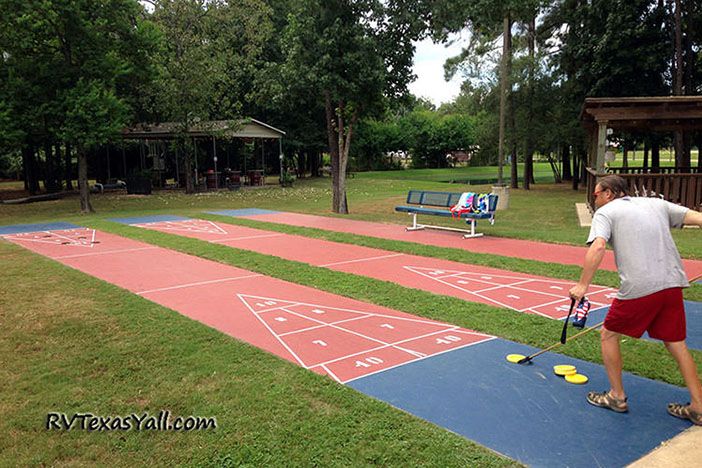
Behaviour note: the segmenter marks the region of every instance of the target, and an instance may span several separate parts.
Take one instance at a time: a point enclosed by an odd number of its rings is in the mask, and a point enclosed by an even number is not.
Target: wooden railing
[[[702,210],[702,172],[691,173],[618,173],[628,182],[628,195],[637,196],[659,197],[671,202],[689,207],[698,211]],[[587,202],[591,212],[595,210],[593,193],[598,178],[609,174],[598,174],[592,168],[587,168]]]
[[[607,172],[621,175],[628,174],[647,174],[651,173],[656,174],[697,174],[702,173],[702,169],[699,167],[693,167],[689,166],[687,167],[659,167],[655,168],[629,167],[611,167],[606,169]]]

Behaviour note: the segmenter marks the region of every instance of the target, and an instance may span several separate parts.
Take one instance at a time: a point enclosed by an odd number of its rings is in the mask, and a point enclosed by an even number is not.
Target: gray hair
[[[607,175],[598,180],[597,183],[601,188],[603,190],[610,190],[614,194],[615,198],[620,198],[626,196],[628,191],[628,185],[625,179],[618,175]]]

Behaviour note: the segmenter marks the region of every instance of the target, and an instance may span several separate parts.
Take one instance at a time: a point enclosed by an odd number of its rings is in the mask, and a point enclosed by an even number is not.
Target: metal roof
[[[281,139],[286,133],[279,129],[253,118],[238,120],[225,120],[198,122],[192,125],[185,133],[191,137],[219,136],[229,138],[252,138]],[[183,133],[181,129],[183,124],[176,122],[162,122],[160,123],[140,123],[121,131],[123,139],[172,139]]]

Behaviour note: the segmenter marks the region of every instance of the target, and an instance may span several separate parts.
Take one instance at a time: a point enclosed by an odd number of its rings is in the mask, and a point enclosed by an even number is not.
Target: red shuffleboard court
[[[212,212],[216,214],[227,214],[252,220],[327,230],[436,246],[461,249],[479,253],[488,253],[510,257],[521,258],[553,263],[568,264],[582,266],[587,247],[582,247],[487,236],[477,238],[463,239],[459,233],[446,231],[430,230],[406,231],[404,227],[394,224],[377,223],[296,213],[268,211],[264,210],[227,210],[230,212]],[[702,261],[684,259],[683,263],[689,279],[693,280],[702,276]],[[616,271],[613,253],[608,250],[601,265],[602,269]],[[529,224],[536,221],[532,220],[525,220],[525,229],[529,229]],[[464,223],[456,221],[457,227],[464,227]],[[495,222],[499,222],[499,213]],[[582,239],[584,244],[586,235]]]
[[[567,316],[570,304],[567,292],[574,283],[566,281],[437,259],[410,255],[353,245],[268,231],[198,219],[182,219],[170,221],[151,221],[132,225],[193,238],[306,263],[339,271],[361,275],[392,282],[408,287],[456,297],[469,301],[478,302],[561,320]],[[601,286],[591,286],[587,297],[595,308],[609,305],[617,293],[614,289]]]
[[[78,270],[116,285],[241,340],[343,383],[403,364],[489,340],[494,337],[458,327],[320,291],[222,264],[87,228],[68,229],[1,235],[4,239]]]

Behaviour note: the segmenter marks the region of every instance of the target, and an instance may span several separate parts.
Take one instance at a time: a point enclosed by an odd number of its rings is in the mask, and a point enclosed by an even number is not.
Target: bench
[[[424,191],[410,190],[408,194],[406,203],[413,206],[396,206],[394,211],[401,212],[405,212],[413,216],[412,226],[405,228],[409,231],[429,228],[434,229],[447,230],[467,233],[462,237],[466,238],[479,237],[484,234],[475,232],[476,225],[476,221],[480,219],[485,219],[489,220],[490,224],[494,224],[494,216],[497,206],[498,196],[494,194],[489,194],[488,210],[478,213],[464,213],[460,214],[460,219],[465,219],[467,224],[470,224],[470,230],[439,226],[420,224],[417,223],[417,215],[428,215],[448,217],[455,217],[459,216],[451,213],[450,208],[457,204],[462,194],[460,193]],[[477,202],[477,196],[473,199]]]

